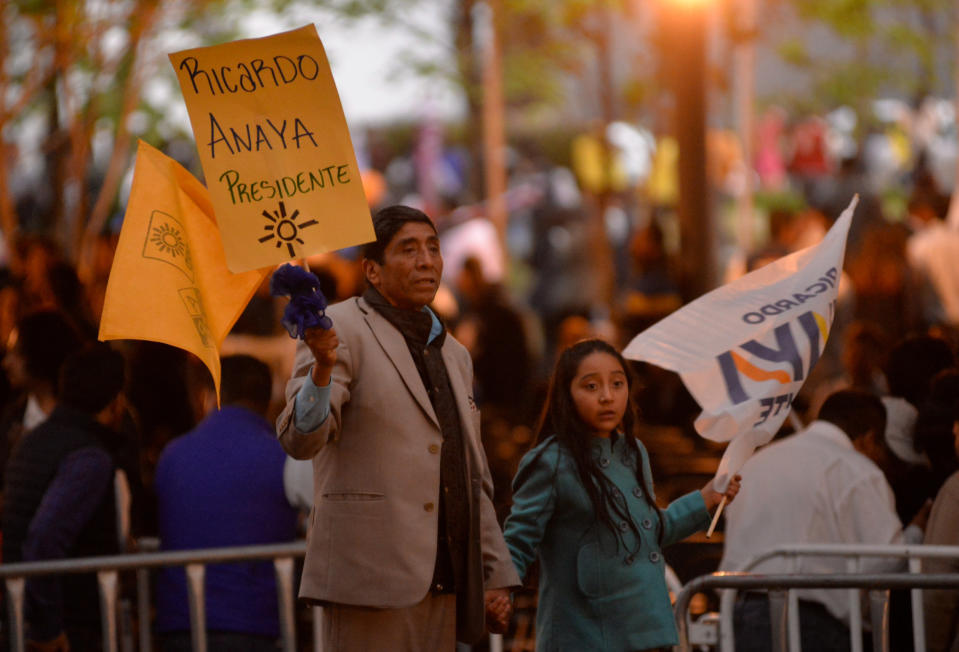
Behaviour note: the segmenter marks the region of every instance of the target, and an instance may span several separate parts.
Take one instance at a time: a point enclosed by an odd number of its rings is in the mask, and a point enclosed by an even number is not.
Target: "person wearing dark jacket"
[[[57,384],[61,367],[68,356],[82,346],[83,341],[65,314],[56,310],[41,310],[29,313],[19,319],[10,336],[9,348],[3,356],[2,365],[11,383],[14,393],[0,410],[0,487],[4,480],[3,475],[12,451],[23,436],[49,417],[56,402]]]
[[[286,455],[275,436],[273,427],[266,419],[271,397],[271,371],[265,363],[248,355],[235,355],[222,358],[221,409],[212,409],[195,429],[167,444],[158,462],[155,483],[162,550],[183,550],[289,542],[296,538],[297,511],[286,498],[283,481]],[[209,565],[205,577],[205,602],[208,651],[213,652],[275,652],[280,631],[277,587],[273,563],[265,561]],[[161,634],[161,649],[167,652],[190,652],[191,638],[186,579],[183,568],[164,568],[158,572],[156,584],[157,631]]]
[[[107,345],[98,342],[69,356],[61,371],[57,403],[50,417],[21,439],[8,464],[5,479],[5,507],[3,515],[3,562],[38,561],[116,554],[119,548],[114,488],[115,456],[121,445],[116,429],[124,410],[120,395],[124,379],[124,359]],[[99,601],[95,574],[86,573],[33,577],[26,582],[27,633],[31,649],[83,651],[100,649],[100,626]]]

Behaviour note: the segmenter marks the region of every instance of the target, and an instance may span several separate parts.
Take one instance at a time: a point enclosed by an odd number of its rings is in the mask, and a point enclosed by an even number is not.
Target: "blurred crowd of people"
[[[105,236],[84,277],[50,239],[23,237],[16,253],[16,271],[0,270],[0,405],[0,478],[3,488],[3,562],[130,551],[138,538],[155,537],[168,549],[292,540],[300,533],[312,494],[310,468],[286,459],[273,435],[272,421],[283,404],[283,386],[291,371],[293,343],[279,324],[282,306],[261,286],[224,345],[223,386],[219,413],[207,370],[189,354],[161,344],[135,341],[94,344],[115,238]],[[895,493],[897,517],[907,525],[938,495],[925,541],[959,544],[955,521],[959,433],[959,244],[959,229],[947,225],[948,195],[921,153],[906,180],[909,198],[904,219],[889,219],[855,155],[838,160],[799,147],[778,180],[805,194],[801,205],[767,211],[768,238],[744,257],[743,273],[817,242],[854,193],[863,197],[850,234],[836,318],[825,353],[794,405],[787,432],[813,420],[829,394],[849,387],[882,397],[887,417],[884,437],[875,439],[871,456]],[[609,196],[604,219],[614,259],[615,297],[610,305],[599,300],[586,246],[586,223],[601,203],[578,183],[575,172],[531,155],[514,160],[508,201],[511,217],[504,248],[480,205],[462,204],[447,196],[431,208],[446,259],[443,284],[433,307],[473,357],[476,402],[481,409],[483,437],[496,488],[495,505],[501,521],[510,509],[510,484],[521,456],[528,450],[550,371],[560,351],[586,337],[600,337],[620,349],[638,332],[681,305],[676,220],[671,204],[626,191]],[[636,362],[635,398],[645,428],[674,429],[677,438],[701,446],[691,426],[698,409],[675,374]],[[69,630],[73,650],[98,637],[99,620],[82,610],[64,612],[63,600],[96,599],[94,584],[55,588],[41,585],[35,598],[59,614],[36,633],[49,641]],[[268,577],[256,571],[264,607],[247,614],[241,604],[208,611],[213,629],[229,638],[240,620],[258,625],[239,629],[269,648],[276,636],[275,593]],[[357,249],[316,256],[309,261],[331,303],[362,293],[364,282]],[[411,162],[377,160],[384,174],[370,185],[374,207],[400,201],[416,204],[416,166]],[[189,649],[182,600],[182,575],[160,581],[159,620],[171,649]],[[27,434],[41,429],[60,438],[48,451],[22,446]],[[229,572],[210,576],[219,595],[240,594]],[[248,512],[233,508],[241,494],[245,508],[259,510],[254,532],[240,527]],[[31,520],[41,511],[52,530],[31,531]],[[669,474],[656,469],[658,451],[649,447],[657,479],[668,486]],[[45,487],[58,486],[59,502],[43,500]],[[762,150],[764,174],[771,174],[770,152]],[[43,476],[45,485],[24,484],[24,478]],[[117,504],[122,517],[104,530]],[[46,546],[29,545],[44,536]]]

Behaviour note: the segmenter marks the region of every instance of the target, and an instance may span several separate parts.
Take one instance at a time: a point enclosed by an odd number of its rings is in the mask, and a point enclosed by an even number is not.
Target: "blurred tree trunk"
[[[606,228],[606,219],[613,200],[614,149],[608,138],[609,125],[617,118],[617,90],[613,74],[614,58],[612,39],[614,18],[612,10],[604,5],[595,9],[588,22],[592,28],[585,30],[593,43],[596,63],[597,92],[600,107],[599,125],[595,135],[600,144],[602,155],[600,164],[602,177],[601,187],[595,195],[595,205],[588,223],[589,254],[595,281],[595,298],[598,304],[608,307],[614,306],[616,284],[613,254]]]
[[[130,73],[125,79],[121,109],[117,119],[113,147],[105,175],[85,228],[77,231],[75,250],[83,273],[90,264],[96,238],[105,226],[119,189],[120,184],[136,148],[131,147],[131,135],[127,126],[128,119],[139,103],[140,93],[149,68],[142,61],[142,43],[155,25],[159,10],[156,2],[144,0],[138,10],[133,14],[130,35],[131,60],[129,66]],[[92,120],[87,120],[87,144],[92,131]]]
[[[487,12],[482,58],[483,108],[484,194],[486,205],[485,215],[495,226],[499,238],[501,261],[504,269],[509,269],[509,254],[507,241],[508,211],[506,196],[508,185],[508,175],[506,167],[505,110],[503,91],[503,71],[500,44],[500,24],[502,10],[500,0],[486,0]]]
[[[475,21],[474,16],[475,0],[461,0],[455,7],[453,31],[456,54],[457,70],[467,103],[466,125],[480,125],[482,120],[482,91],[481,72],[474,40]],[[483,159],[483,133],[481,129],[470,128],[466,131],[471,159],[476,163],[470,167],[467,186],[477,198],[481,196],[484,185],[483,167],[480,163]]]
[[[47,3],[23,0],[9,0],[0,5],[0,132],[15,128],[23,121],[40,118],[47,126],[38,152],[44,163],[42,191],[47,194],[49,223],[40,225],[48,234],[56,236],[83,276],[98,234],[104,229],[116,201],[121,182],[131,163],[134,147],[128,119],[139,108],[144,80],[154,73],[157,64],[166,60],[162,53],[148,47],[161,19],[175,17],[177,24],[187,30],[197,19],[210,20],[215,8],[227,8],[223,0],[199,0],[189,4],[159,0],[104,0],[94,3],[77,0],[57,0]],[[19,158],[29,154],[5,146],[0,149],[0,224],[15,272],[19,265],[16,249],[21,226],[11,181]],[[107,165],[98,169],[93,158],[93,140],[107,130],[113,133]],[[119,48],[116,44],[119,31],[128,39]],[[23,49],[32,57],[28,67],[23,64]]]
[[[679,147],[679,188],[678,209],[681,245],[680,276],[681,295],[685,303],[691,301],[714,287],[716,279],[716,234],[710,211],[710,194],[709,181],[706,171],[706,117],[707,105],[705,72],[706,54],[706,10],[705,6],[683,5],[676,3],[663,15],[666,43],[683,43],[682,47],[663,57],[665,73],[675,101],[674,133]]]
[[[16,257],[13,252],[15,251],[19,220],[8,182],[9,168],[8,162],[17,154],[12,148],[8,149],[0,136],[0,228],[4,236],[7,247],[10,252],[11,266],[16,269]],[[6,102],[1,99],[6,98],[10,83],[6,65],[9,49],[7,29],[0,29],[0,135],[4,133],[5,129],[11,118],[20,107],[15,105],[10,111],[6,110]]]

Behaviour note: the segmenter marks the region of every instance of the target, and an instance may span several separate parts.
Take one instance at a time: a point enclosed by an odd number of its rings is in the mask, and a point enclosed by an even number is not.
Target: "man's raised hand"
[[[314,327],[305,330],[303,339],[309,348],[315,360],[311,377],[314,384],[318,387],[329,385],[332,370],[337,358],[336,351],[338,340],[335,329],[331,328]]]

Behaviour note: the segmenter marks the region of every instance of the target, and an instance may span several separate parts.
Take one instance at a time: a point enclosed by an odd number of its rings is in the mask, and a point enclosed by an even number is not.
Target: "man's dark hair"
[[[18,321],[17,328],[17,347],[23,359],[25,371],[31,378],[49,383],[52,388],[56,387],[60,371],[65,359],[81,346],[81,337],[67,316],[56,310],[42,310],[27,314]]]
[[[955,359],[949,344],[943,339],[926,335],[909,336],[896,344],[890,353],[885,371],[890,395],[903,398],[917,408],[921,406],[927,397],[932,379],[939,372],[954,366]]]
[[[831,423],[844,431],[851,441],[855,441],[870,431],[880,436],[885,432],[886,422],[886,410],[881,400],[875,395],[865,391],[853,389],[847,389],[835,392],[826,399],[819,411],[817,419]]]
[[[270,404],[272,393],[272,378],[270,369],[267,364],[249,355],[240,354],[224,357],[221,362],[221,405],[241,405],[261,415],[266,415]]]
[[[64,363],[60,373],[58,399],[59,403],[90,415],[95,415],[108,406],[117,396],[123,388],[125,377],[125,361],[122,355],[103,342],[95,342],[71,354]]]
[[[376,240],[368,243],[363,248],[363,257],[383,265],[385,250],[396,234],[405,224],[412,222],[420,222],[429,225],[435,233],[436,229],[431,219],[424,213],[417,209],[402,205],[392,205],[379,210],[372,218],[374,230],[376,235]]]

